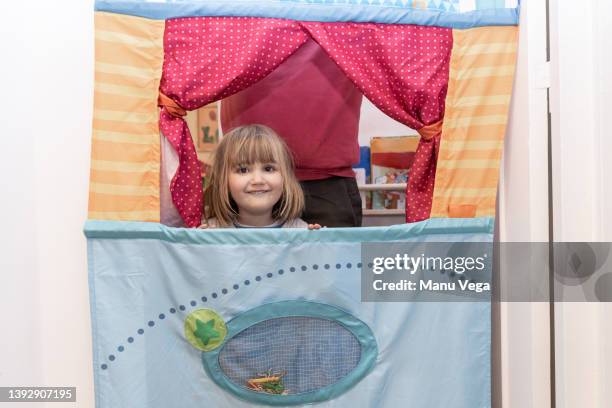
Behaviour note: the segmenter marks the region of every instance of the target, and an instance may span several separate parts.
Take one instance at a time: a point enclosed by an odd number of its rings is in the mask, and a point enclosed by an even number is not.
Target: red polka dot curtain
[[[254,18],[223,18],[200,17],[167,20],[164,41],[164,63],[160,91],[186,110],[195,110],[205,105],[231,95],[255,83],[270,73],[305,42],[308,36],[297,23],[289,20]],[[200,225],[203,207],[203,193],[196,151],[186,122],[179,115],[171,113],[168,107],[164,105],[160,118],[160,129],[179,155],[179,166],[170,186],[173,202],[187,226],[194,227]]]
[[[181,117],[181,109],[192,110],[231,95],[255,83],[267,75],[285,60],[311,36],[361,91],[370,100],[387,115],[417,130],[422,136],[413,164],[407,189],[406,210],[407,223],[429,218],[432,200],[437,156],[440,142],[441,121],[443,117],[452,44],[452,33],[450,29],[404,25],[379,25],[363,23],[316,23],[258,18],[226,18],[199,17],[167,20],[164,44],[165,55],[161,88],[162,99],[168,96],[172,101],[162,103],[163,107],[160,118],[160,129],[179,154],[179,167],[170,187],[173,200],[186,225],[191,227],[199,225],[202,212],[202,190],[196,153],[187,125]],[[179,106],[169,107],[173,101]]]
[[[406,196],[406,222],[415,222],[429,218],[432,202],[437,157],[440,141],[440,122],[443,118],[448,81],[452,42],[452,29],[435,27],[358,23],[302,23],[310,34],[370,101],[390,117],[418,131],[422,135],[410,173]]]

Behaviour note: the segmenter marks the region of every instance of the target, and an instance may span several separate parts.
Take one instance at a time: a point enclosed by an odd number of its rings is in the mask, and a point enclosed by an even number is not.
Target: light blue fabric
[[[412,0],[322,0],[318,1],[310,0],[190,0],[146,2],[142,0],[96,0],[95,10],[159,19],[196,16],[236,16],[282,18],[304,21],[335,22],[369,22],[393,24],[410,24],[459,28],[469,28],[481,26],[518,25],[519,9],[515,0],[495,0],[468,2],[457,0],[437,0],[429,1],[426,9],[412,8]]]
[[[419,238],[426,236],[434,237],[442,235],[493,233],[495,219],[488,217],[464,219],[458,218],[436,218],[417,223],[397,225],[388,227],[365,227],[357,229],[351,228],[326,228],[316,231],[311,231],[304,229],[256,229],[247,231],[228,228],[228,229],[203,230],[179,228],[169,228],[157,223],[143,222],[122,222],[89,220],[85,224],[84,233],[89,238],[136,239],[157,239],[169,242],[177,242],[193,244],[240,245],[280,244],[311,242],[357,242],[392,241]]]
[[[92,319],[96,404],[97,408],[252,407],[254,403],[241,400],[215,383],[203,368],[202,353],[187,342],[183,334],[184,320],[190,312],[203,308],[213,309],[227,322],[263,305],[276,302],[302,300],[333,306],[358,319],[370,328],[378,346],[378,357],[372,371],[346,392],[318,405],[324,407],[446,407],[469,408],[490,406],[490,304],[485,302],[427,303],[361,303],[360,272],[358,268],[362,241],[391,242],[492,241],[493,219],[441,219],[387,228],[306,230],[271,229],[267,230],[199,230],[173,229],[150,223],[87,222],[90,292]]]

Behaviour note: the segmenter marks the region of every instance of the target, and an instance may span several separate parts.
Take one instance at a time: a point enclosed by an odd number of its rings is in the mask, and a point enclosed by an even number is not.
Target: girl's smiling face
[[[229,191],[232,198],[236,204],[239,210],[238,221],[248,223],[246,224],[255,226],[254,221],[260,226],[273,224],[274,220],[272,216],[272,211],[274,206],[281,198],[283,191],[283,177],[276,163],[264,163],[256,162],[252,164],[243,164],[235,166],[231,171],[229,175]]]
[[[304,195],[294,172],[293,159],[284,141],[271,129],[262,125],[248,125],[232,129],[222,139],[214,154],[213,164],[208,175],[208,184],[205,191],[206,219],[215,218],[221,227],[229,227],[236,222],[245,226],[261,227],[270,225],[276,222],[283,223],[300,217],[304,206]]]

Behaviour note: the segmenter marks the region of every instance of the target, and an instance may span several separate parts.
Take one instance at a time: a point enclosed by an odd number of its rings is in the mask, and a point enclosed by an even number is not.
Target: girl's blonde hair
[[[215,217],[220,227],[230,226],[238,213],[238,207],[230,195],[229,186],[229,175],[238,165],[250,165],[256,163],[276,163],[283,179],[283,189],[281,197],[272,209],[272,217],[276,220],[284,222],[300,217],[304,206],[304,194],[294,173],[294,162],[285,142],[271,129],[263,125],[256,125],[240,126],[232,130],[223,137],[214,154],[212,167],[209,176],[209,181],[204,193],[204,199],[207,207],[205,213],[207,219]]]

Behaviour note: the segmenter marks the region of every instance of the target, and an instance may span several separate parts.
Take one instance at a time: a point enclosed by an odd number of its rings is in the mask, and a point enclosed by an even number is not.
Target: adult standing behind
[[[222,129],[226,132],[238,126],[257,123],[267,125],[283,137],[294,156],[297,176],[305,193],[305,209],[302,217],[307,223],[318,224],[330,227],[350,227],[361,226],[362,218],[361,200],[352,166],[359,162],[358,128],[362,95],[319,45],[310,39],[273,72],[256,84],[222,101],[221,106]]]

